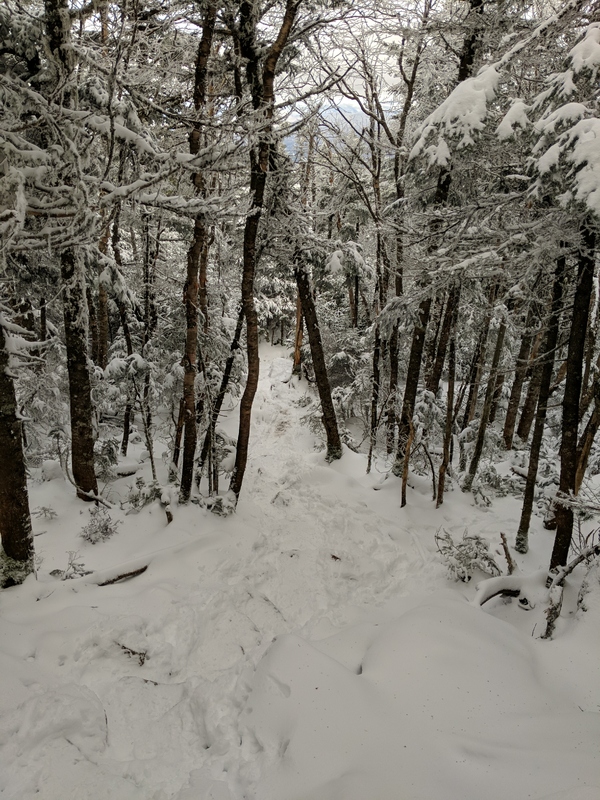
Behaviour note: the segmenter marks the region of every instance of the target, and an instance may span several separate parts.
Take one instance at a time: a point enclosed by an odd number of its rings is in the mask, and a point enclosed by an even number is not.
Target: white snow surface
[[[297,403],[310,388],[291,374],[290,360],[281,348],[264,347],[254,412],[249,467],[236,514],[223,519],[196,505],[172,508],[175,519],[169,526],[158,502],[135,514],[111,511],[122,523],[110,540],[92,546],[78,537],[90,514],[65,481],[32,476],[31,506],[54,508],[57,518],[35,517],[36,549],[42,560],[36,577],[0,593],[0,797],[16,800],[460,800],[591,800],[600,797],[600,692],[598,688],[600,590],[586,596],[587,612],[575,612],[576,580],[570,581],[554,641],[536,639],[543,630],[543,588],[528,611],[496,598],[482,608],[475,606],[475,585],[450,582],[432,538],[440,525],[460,539],[465,527],[489,540],[495,557],[501,564],[500,531],[513,543],[520,503],[512,498],[497,499],[490,511],[473,505],[472,496],[450,490],[441,509],[435,511],[428,479],[411,476],[407,507],[400,509],[400,481],[384,477],[383,463],[367,476],[365,457],[346,449],[340,461],[327,465]],[[553,537],[535,520],[530,554],[517,560],[522,571],[534,575],[546,565]],[[62,582],[49,573],[65,567],[71,550],[92,574]],[[98,575],[111,576],[147,564],[146,572],[126,581],[100,587]],[[115,504],[136,478],[128,476],[113,483],[106,495]],[[236,435],[236,408],[220,423],[229,435]],[[166,484],[166,467],[156,446],[161,478]]]

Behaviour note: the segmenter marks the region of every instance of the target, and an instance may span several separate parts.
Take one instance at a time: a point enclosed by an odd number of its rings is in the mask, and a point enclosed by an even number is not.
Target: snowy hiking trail
[[[469,604],[474,587],[449,583],[434,548],[433,533],[442,524],[458,538],[466,526],[498,543],[498,530],[513,531],[518,507],[512,499],[499,500],[495,515],[472,506],[469,498],[453,491],[440,511],[432,509],[429,481],[414,477],[407,508],[399,510],[399,482],[377,475],[365,476],[365,458],[346,449],[342,461],[326,466],[297,404],[307,385],[288,380],[290,367],[278,348],[264,348],[245,487],[236,514],[223,520],[196,506],[176,509],[175,521],[167,528],[158,504],[123,519],[117,535],[93,547],[76,538],[88,515],[61,480],[32,485],[32,505],[53,505],[59,518],[36,521],[36,544],[44,557],[38,577],[0,594],[0,668],[4,677],[0,705],[0,796],[12,798],[119,800],[504,800],[508,797],[565,800],[592,800],[600,792],[600,707],[597,683],[599,596],[586,615],[554,643],[541,643],[530,636],[537,614],[499,605],[488,613]],[[49,571],[65,565],[67,551],[78,549],[87,569],[106,569],[155,552],[147,572],[131,581],[103,587],[51,578]],[[527,571],[541,568],[548,552],[545,541],[528,556]],[[234,412],[222,424],[229,434],[236,435]]]

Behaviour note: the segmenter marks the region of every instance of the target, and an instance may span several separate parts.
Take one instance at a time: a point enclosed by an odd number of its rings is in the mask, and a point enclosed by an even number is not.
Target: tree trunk
[[[485,315],[471,363],[468,379],[469,389],[466,406],[461,428],[463,430],[474,420],[480,383],[486,359],[488,334],[491,320],[492,307],[495,301],[498,289],[498,285],[496,281],[491,288],[488,300],[489,300],[488,309]]]
[[[566,564],[572,537],[573,519],[573,510],[560,503],[560,497],[568,498],[574,495],[576,486],[579,411],[582,377],[582,370],[590,300],[593,282],[595,250],[595,233],[585,222],[581,229],[581,242],[578,257],[578,270],[567,356],[567,370],[563,402],[562,435],[560,455],[561,463],[558,498],[556,512],[557,529],[550,564],[551,571]]]
[[[94,467],[94,440],[92,420],[93,414],[90,379],[87,362],[87,334],[84,277],[82,271],[82,266],[74,248],[68,248],[61,253],[61,274],[63,289],[63,309],[69,388],[71,431],[71,452],[73,479],[77,488],[77,494],[80,499],[89,500],[96,496],[98,491]]]
[[[91,288],[88,285],[86,289],[86,294],[91,342],[91,358],[94,363],[99,365],[99,340],[97,315]]]
[[[531,444],[527,478],[520,521],[517,533],[515,547],[518,552],[524,553],[528,552],[528,535],[533,505],[539,458],[547,412],[547,408],[554,365],[556,347],[558,339],[559,327],[566,267],[566,256],[558,256],[553,288],[552,305],[541,358],[541,375],[539,395],[535,424]]]
[[[239,349],[239,345],[244,318],[244,314],[243,309],[240,309],[234,335],[230,347],[230,354],[226,362],[222,377],[221,384],[213,405],[209,422],[209,426],[206,433],[201,453],[198,474],[201,475],[214,437],[215,429],[229,382],[236,354]]]
[[[295,276],[302,305],[303,315],[305,320],[315,375],[315,380],[321,403],[322,411],[322,419],[326,434],[327,446],[326,460],[330,462],[342,457],[342,449],[324,356],[319,325],[314,301],[307,272],[302,266],[297,266],[295,270]]]
[[[207,248],[207,228],[204,213],[199,213],[195,219],[192,243],[187,254],[187,271],[183,297],[186,316],[186,337],[183,361],[184,370],[183,387],[183,399],[185,408],[184,421],[184,438],[180,494],[180,503],[187,503],[190,498],[194,472],[194,463],[197,440],[197,427],[195,385],[197,370],[198,328],[198,308],[200,297],[200,287],[199,272],[201,263],[206,267],[205,261]],[[197,113],[203,113],[206,102],[208,67],[216,19],[216,4],[210,3],[206,9],[203,21],[202,34],[198,48],[195,67],[194,96],[194,108]],[[196,155],[200,151],[202,132],[202,121],[198,120],[194,125],[189,137],[190,155]],[[202,173],[198,172],[193,175],[193,183],[198,195],[204,196],[206,189]],[[205,326],[208,322],[205,293],[202,297]],[[203,291],[205,292],[205,274]]]
[[[429,327],[431,330],[431,335],[425,343],[424,352],[424,363],[422,373],[424,377],[425,388],[427,388],[430,382],[437,349],[438,339],[440,335],[444,313],[444,297],[437,294],[433,300]]]
[[[455,328],[450,339],[449,350],[448,381],[448,388],[446,418],[443,445],[443,456],[439,471],[438,490],[436,508],[443,504],[443,499],[445,484],[445,478],[448,466],[450,462],[450,453],[452,437],[452,431],[454,415],[454,400],[455,378],[456,365],[455,348]]]
[[[453,286],[450,290],[439,337],[437,349],[430,374],[426,384],[426,388],[435,395],[437,394],[442,374],[445,357],[453,323],[457,313],[456,309],[460,300],[460,286]]]
[[[535,415],[535,410],[538,403],[542,369],[541,365],[536,360],[523,406],[517,429],[517,434],[522,442],[526,442],[528,438]]]
[[[506,321],[502,320],[498,329],[496,343],[491,365],[483,408],[481,414],[480,422],[474,451],[463,486],[463,491],[470,491],[477,471],[478,466],[483,450],[486,432],[489,419],[500,359],[502,351],[506,330]]]
[[[0,530],[2,546],[5,555],[18,563],[14,571],[10,569],[11,563],[5,564],[4,570],[0,569],[0,580],[3,586],[9,585],[22,581],[33,568],[33,538],[29,508],[27,484],[21,433],[22,423],[18,412],[13,381],[10,370],[7,342],[8,335],[0,323]]]
[[[239,46],[242,57],[246,59],[246,75],[251,93],[254,111],[262,111],[264,116],[257,146],[250,152],[250,207],[245,224],[243,246],[243,266],[241,299],[246,322],[248,374],[245,388],[240,403],[240,415],[235,464],[229,488],[237,502],[241,489],[247,462],[253,400],[257,389],[259,375],[258,322],[254,299],[254,278],[256,266],[256,241],[262,210],[272,142],[271,138],[275,96],[274,91],[275,72],[279,58],[288,40],[298,9],[297,0],[287,0],[283,19],[276,39],[266,53],[261,71],[259,67],[264,47],[258,47],[256,22],[253,4],[243,2],[241,8],[239,34]]]
[[[577,468],[574,494],[578,494],[585,474],[590,453],[598,430],[600,426],[600,380],[596,379],[593,386],[594,391],[595,403],[594,408],[579,440],[577,450],[578,454],[577,463]]]
[[[303,325],[302,307],[299,293],[296,302],[296,321],[294,345],[294,354],[292,375],[298,375],[301,379],[302,357],[301,350],[302,346],[304,325]]]
[[[426,332],[432,301],[432,297],[427,297],[420,303],[418,321],[414,328],[409,358],[403,403],[398,429],[398,447],[396,461],[392,469],[393,473],[398,477],[403,474],[403,468],[406,444],[409,438],[418,386]]]
[[[533,309],[533,305],[530,305],[525,331],[523,334],[519,351],[516,362],[515,374],[508,403],[503,432],[504,447],[508,450],[512,449],[515,428],[522,391],[527,371],[529,355],[530,355],[533,338],[533,327],[535,316]]]

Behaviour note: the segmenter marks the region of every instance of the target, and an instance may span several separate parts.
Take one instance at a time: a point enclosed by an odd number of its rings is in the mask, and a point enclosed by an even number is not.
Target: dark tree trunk
[[[566,565],[571,542],[573,523],[573,510],[560,503],[560,497],[570,498],[575,492],[577,468],[577,454],[579,411],[582,377],[582,370],[590,300],[593,283],[595,248],[595,232],[585,223],[581,229],[581,242],[578,257],[578,270],[567,356],[567,369],[562,411],[561,468],[559,484],[559,495],[556,511],[557,530],[550,562],[550,570]]]
[[[454,417],[453,411],[455,383],[456,362],[455,349],[455,337],[453,333],[449,346],[448,385],[447,407],[443,445],[443,453],[442,460],[439,471],[438,492],[436,507],[442,506],[445,484],[445,479],[451,456],[452,430]]]
[[[470,491],[477,471],[478,466],[483,450],[484,442],[491,409],[498,370],[501,355],[506,331],[506,323],[503,319],[498,329],[495,347],[482,412],[473,454],[463,486],[463,491]]]
[[[533,338],[533,332],[532,328],[534,323],[535,316],[532,304],[529,309],[525,332],[523,334],[519,351],[516,362],[515,374],[508,403],[503,432],[504,447],[509,451],[512,447],[515,428],[522,391],[527,371],[529,355],[530,355]]]
[[[18,563],[20,576],[0,575],[0,581],[5,586],[23,579],[33,569],[33,538],[29,508],[27,484],[22,441],[22,423],[18,413],[13,382],[10,371],[8,351],[6,340],[8,335],[0,324],[0,530],[2,547],[6,556]]]
[[[560,256],[557,261],[555,274],[551,309],[541,357],[541,375],[539,396],[535,424],[531,443],[527,478],[520,521],[517,533],[515,547],[518,552],[524,553],[528,552],[528,536],[533,505],[539,458],[547,412],[547,408],[555,359],[555,354],[558,337],[566,268],[566,260],[564,256]]]
[[[435,395],[438,391],[443,369],[448,343],[450,336],[453,323],[457,313],[456,309],[460,300],[460,286],[453,286],[450,290],[439,337],[437,349],[430,374],[426,384],[426,388]]]
[[[424,366],[422,370],[424,377],[424,382],[426,389],[430,382],[441,328],[444,311],[444,298],[437,294],[432,303],[431,316],[429,327],[431,330],[431,335],[425,343],[424,352]]]
[[[575,484],[575,494],[578,494],[585,474],[590,453],[598,430],[600,426],[600,380],[596,379],[593,385],[595,403],[594,408],[579,440],[577,450],[578,454],[577,463],[577,468]]]
[[[314,301],[307,272],[300,265],[295,268],[295,276],[302,305],[303,315],[305,320],[315,375],[315,379],[321,403],[323,424],[326,432],[327,448],[326,458],[328,462],[341,458],[342,449],[324,356],[319,325]]]
[[[298,9],[298,0],[287,0],[283,19],[276,40],[267,51],[260,71],[261,54],[258,45],[254,5],[245,0],[240,8],[239,44],[241,55],[246,61],[246,76],[249,86],[255,111],[263,111],[264,118],[257,146],[250,151],[250,209],[246,218],[243,243],[242,306],[246,321],[248,373],[245,389],[240,402],[240,416],[235,464],[229,488],[237,502],[241,489],[247,462],[253,400],[257,389],[259,375],[258,322],[254,299],[254,278],[256,266],[256,241],[264,200],[264,195],[272,143],[271,139],[274,102],[274,80],[278,60],[288,40]]]
[[[378,324],[376,322],[373,355],[373,367],[372,390],[370,425],[370,441],[367,466],[367,473],[371,471],[372,457],[376,444],[378,424],[378,408],[380,388],[380,370],[381,338]]]
[[[193,479],[194,461],[196,449],[197,435],[195,385],[197,370],[198,324],[198,262],[203,243],[203,235],[205,228],[201,220],[196,218],[194,233],[194,241],[188,253],[186,283],[184,289],[184,300],[186,316],[186,336],[183,363],[184,368],[183,387],[183,399],[185,404],[183,457],[180,490],[180,502],[185,504],[189,501]]]
[[[175,433],[172,461],[172,471],[173,479],[175,478],[179,460],[185,415],[185,401],[182,396],[180,401]]]
[[[85,295],[84,278],[81,265],[73,248],[68,248],[61,253],[61,274],[63,289],[63,309],[69,383],[71,431],[71,452],[73,477],[77,490],[77,494],[80,499],[89,500],[96,496],[98,491],[94,467],[94,440],[92,420],[93,414],[90,380],[87,362],[87,334],[85,317],[81,312],[85,305]]]
[[[259,351],[258,319],[254,301],[254,279],[256,264],[256,242],[261,212],[264,200],[264,193],[267,173],[261,169],[256,152],[251,159],[251,191],[252,201],[250,213],[246,219],[243,248],[242,305],[246,322],[247,381],[240,403],[240,414],[235,464],[229,488],[238,499],[241,490],[247,462],[253,400],[258,386],[260,362]]]
[[[231,374],[236,354],[239,349],[239,346],[244,318],[244,314],[243,309],[240,309],[234,335],[230,347],[230,354],[225,365],[219,390],[215,399],[211,412],[208,429],[203,444],[198,473],[201,475],[205,463],[212,443],[214,442],[216,425],[228,387]]]
[[[393,453],[395,444],[396,426],[396,404],[398,380],[398,324],[396,323],[393,328],[389,343],[389,360],[390,364],[388,406],[386,421],[386,449],[388,456]]]
[[[99,355],[99,344],[98,323],[96,309],[91,288],[87,286],[86,291],[86,295],[88,311],[90,333],[91,337],[91,359],[95,364],[99,364],[98,353]]]
[[[535,415],[535,411],[538,401],[541,380],[542,368],[537,359],[537,347],[533,356],[536,360],[533,366],[532,374],[523,406],[517,429],[517,435],[524,443],[528,438]]]
[[[403,474],[405,449],[412,427],[412,421],[419,380],[422,359],[426,332],[432,301],[432,297],[427,297],[420,303],[418,321],[414,328],[409,358],[403,403],[398,429],[398,448],[396,461],[392,470],[395,475],[399,476]]]
[[[204,326],[208,324],[207,306],[205,293],[206,287],[206,262],[208,243],[207,225],[204,214],[200,213],[195,218],[192,244],[187,255],[187,270],[183,298],[186,316],[186,336],[183,360],[184,372],[183,384],[184,418],[184,438],[180,494],[180,503],[187,503],[190,498],[193,480],[197,438],[197,426],[195,384],[197,371],[198,331],[198,307],[201,299],[203,304]],[[194,97],[194,108],[197,113],[201,113],[204,109],[206,101],[208,66],[216,20],[216,5],[212,2],[207,6],[203,21],[202,34],[198,49],[195,68]],[[202,135],[202,122],[198,121],[194,125],[189,137],[190,155],[196,155],[200,150]],[[193,183],[197,193],[203,197],[206,191],[205,182],[201,172],[193,174]],[[199,273],[201,264],[205,265],[201,298]]]
[[[301,378],[302,360],[302,355],[301,351],[303,338],[303,332],[304,328],[303,324],[302,307],[300,297],[298,294],[296,304],[296,321],[294,345],[294,353],[292,374],[297,375]]]
[[[47,306],[46,301],[44,298],[40,303],[40,341],[45,341],[48,339],[47,318]]]
[[[493,394],[489,417],[489,423],[492,424],[495,422],[498,406],[501,395],[505,377],[503,372],[497,373]]]
[[[463,431],[474,419],[476,408],[480,382],[484,367],[486,358],[489,328],[491,321],[492,307],[494,303],[498,289],[497,281],[491,288],[489,296],[489,306],[483,321],[480,333],[471,363],[468,379],[469,389],[465,411],[461,426]]]

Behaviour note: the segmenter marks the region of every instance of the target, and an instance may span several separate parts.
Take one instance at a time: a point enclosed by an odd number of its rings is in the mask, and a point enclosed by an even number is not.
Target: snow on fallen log
[[[518,597],[520,605],[527,609],[534,606],[530,603],[530,598],[539,597],[540,593],[547,594],[546,584],[548,573],[544,570],[535,573],[526,575],[515,574],[498,576],[483,580],[477,584],[475,597],[472,602],[477,606],[481,606],[496,596]]]

